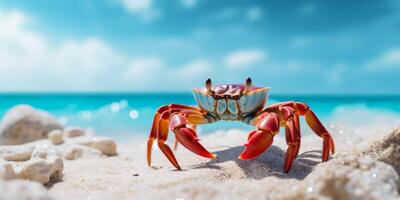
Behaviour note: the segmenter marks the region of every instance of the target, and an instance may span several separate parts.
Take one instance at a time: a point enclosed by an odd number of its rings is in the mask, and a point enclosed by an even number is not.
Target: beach
[[[183,0],[172,1],[152,0],[110,0],[96,1],[46,0],[32,1],[0,0],[0,200],[304,200],[400,200],[400,1],[391,0],[375,1],[262,1],[227,0],[223,1]]]
[[[292,199],[305,198],[310,199],[324,197],[328,199],[348,199],[352,197],[356,199],[384,199],[396,197],[396,188],[390,188],[389,193],[376,184],[384,181],[378,180],[362,185],[353,185],[354,191],[346,187],[346,182],[325,196],[322,189],[316,189],[320,185],[347,176],[348,169],[341,169],[342,165],[337,162],[322,163],[316,170],[316,166],[320,164],[320,155],[321,141],[317,138],[306,138],[303,149],[289,174],[282,173],[283,159],[285,148],[283,138],[279,137],[268,151],[255,160],[247,161],[238,160],[237,157],[243,149],[241,145],[245,133],[239,130],[233,130],[226,132],[215,133],[203,139],[203,144],[219,156],[216,160],[203,159],[181,148],[175,153],[183,169],[182,171],[176,171],[161,153],[156,149],[152,168],[148,167],[145,161],[145,149],[144,143],[124,146],[117,157],[71,161],[65,163],[64,181],[53,185],[50,189],[50,193],[63,199],[78,199],[82,198],[91,199]],[[360,182],[369,181],[365,176],[377,169],[369,170],[363,169],[360,173],[358,178]],[[357,151],[343,152],[344,150],[339,148],[339,152],[343,154],[354,154],[356,161],[352,161],[355,165],[361,157],[356,156]],[[384,179],[391,171],[385,171],[388,167],[376,172]],[[375,161],[366,155],[366,163]],[[357,186],[362,190],[361,194],[357,194]],[[336,177],[330,173],[338,173]],[[397,137],[400,132],[397,129]],[[339,196],[333,196],[334,192]]]
[[[360,142],[351,143],[348,135],[333,133],[333,137],[336,142],[337,153],[326,163],[321,163],[322,139],[312,134],[303,136],[299,155],[288,174],[283,172],[283,164],[287,146],[284,137],[284,131],[275,137],[273,146],[254,160],[242,161],[237,158],[243,149],[243,144],[246,140],[247,131],[239,129],[232,129],[216,131],[201,137],[201,143],[209,150],[219,156],[213,160],[199,157],[181,146],[174,152],[182,168],[181,172],[176,170],[168,161],[155,144],[153,148],[152,167],[146,165],[146,137],[137,137],[124,142],[116,142],[110,137],[98,136],[94,133],[81,128],[61,127],[62,131],[52,131],[44,138],[17,145],[0,145],[0,154],[2,160],[0,167],[0,189],[24,187],[30,198],[37,199],[399,199],[400,129],[392,128],[385,131],[359,135],[352,135]],[[0,199],[28,199],[19,193],[8,192],[8,196],[2,192]],[[21,184],[35,184],[40,183],[39,189],[28,190],[34,186],[17,186]],[[170,133],[168,144],[172,145],[173,133]],[[31,180],[19,183],[18,180]],[[10,115],[6,115],[6,120],[10,119]],[[15,123],[15,115],[11,115]],[[52,124],[44,123],[48,127]],[[17,111],[22,112],[20,107]]]
[[[375,1],[262,1],[227,0],[223,1],[183,0],[170,1],[154,0],[110,0],[96,1],[46,0],[32,1],[0,0],[0,200],[304,200],[400,200],[400,1],[391,0]]]

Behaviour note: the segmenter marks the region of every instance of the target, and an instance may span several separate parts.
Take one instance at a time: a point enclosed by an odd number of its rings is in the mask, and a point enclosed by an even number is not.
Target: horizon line
[[[117,92],[105,91],[100,92],[92,91],[73,91],[59,92],[51,91],[41,92],[37,91],[27,92],[0,92],[0,96],[4,96],[8,95],[13,96],[41,96],[46,95],[50,96],[63,95],[67,96],[71,95],[82,95],[93,96],[100,95],[98,96],[107,95],[144,95],[148,94],[149,95],[153,94],[162,95],[190,95],[192,92],[174,91],[115,91]],[[353,94],[347,93],[273,93],[268,96],[283,97],[291,96],[302,97],[400,97],[400,93],[396,94],[370,93],[371,94],[365,93],[357,93]]]

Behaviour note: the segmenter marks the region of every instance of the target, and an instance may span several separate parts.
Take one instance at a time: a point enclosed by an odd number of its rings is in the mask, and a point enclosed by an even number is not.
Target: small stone
[[[49,133],[49,137],[48,137],[52,144],[57,145],[58,145],[64,142],[63,138],[63,134],[61,130],[54,130]]]
[[[25,145],[18,145],[14,146],[8,145],[6,146],[0,146],[0,158],[3,158],[4,160],[11,161],[26,161],[30,159],[34,148],[33,146]]]
[[[105,155],[109,156],[113,156],[117,154],[117,145],[115,141],[113,139],[109,138],[94,138],[92,142],[91,147],[99,150]]]
[[[69,127],[67,128],[66,128],[64,132],[65,136],[70,137],[77,137],[85,135],[84,129],[83,131],[81,128]]]
[[[35,158],[24,163],[22,167],[21,174],[23,178],[39,182],[45,184],[49,182],[51,177],[55,177],[60,176],[63,170],[63,162],[61,158],[57,157],[50,159]]]
[[[136,173],[131,176],[138,176],[140,175]]]

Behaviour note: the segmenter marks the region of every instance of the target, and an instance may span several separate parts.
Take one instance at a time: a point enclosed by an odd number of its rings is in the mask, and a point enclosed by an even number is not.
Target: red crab
[[[191,151],[203,157],[214,159],[218,156],[207,151],[199,142],[195,129],[195,125],[211,123],[220,120],[238,120],[254,126],[257,128],[248,134],[248,139],[243,152],[239,155],[239,159],[244,160],[252,159],[262,153],[271,146],[274,137],[279,131],[280,127],[285,127],[285,131],[286,141],[288,146],[284,166],[284,172],[288,173],[292,165],[293,161],[298,155],[301,141],[299,120],[299,116],[304,116],[307,123],[314,132],[323,139],[322,161],[327,161],[334,152],[334,141],[329,133],[311,109],[304,103],[292,101],[274,104],[264,108],[264,105],[268,97],[267,93],[270,88],[253,86],[249,77],[244,84],[230,84],[217,86],[213,86],[210,79],[207,80],[204,88],[198,88],[192,90],[199,107],[185,105],[173,104],[161,106],[157,111],[155,115],[147,146],[147,157],[148,165],[151,166],[151,154],[153,141],[157,138],[157,143],[160,149],[174,166],[179,170],[182,170],[170,148],[165,142],[167,139],[169,130],[175,133],[176,141],[180,143]]]

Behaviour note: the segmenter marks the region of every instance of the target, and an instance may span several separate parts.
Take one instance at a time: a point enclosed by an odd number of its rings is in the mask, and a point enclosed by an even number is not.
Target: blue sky
[[[0,5],[0,92],[68,92],[179,91],[189,91],[191,87],[200,87],[209,76],[216,83],[241,83],[250,75],[256,84],[273,87],[271,92],[285,94],[400,94],[400,3],[394,0],[326,1],[317,0],[303,1],[279,1],[185,0],[168,1],[162,0],[72,0],[64,1],[42,0],[29,1],[13,0],[1,0]]]

